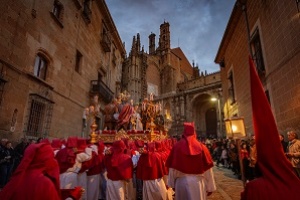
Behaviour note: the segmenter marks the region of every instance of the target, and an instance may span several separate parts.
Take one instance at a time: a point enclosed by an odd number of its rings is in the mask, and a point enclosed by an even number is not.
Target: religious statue
[[[120,112],[118,118],[117,124],[117,128],[115,129],[120,130],[122,127],[126,132],[129,127],[131,117],[134,112],[134,109],[132,103],[128,102],[130,95],[130,94],[125,91],[125,92],[121,94],[122,103],[119,106],[119,110]]]
[[[99,125],[100,117],[100,112],[101,110],[99,101],[99,97],[98,95],[94,95],[91,99],[91,102],[89,106],[84,109],[83,114],[83,133],[87,127],[88,133],[90,132],[89,126],[90,128],[92,124],[96,124],[97,126]]]
[[[134,107],[134,111],[131,117],[131,128],[134,130],[140,131],[143,130],[143,125],[141,121],[141,117],[139,111],[139,104],[135,104]]]
[[[117,99],[113,99],[111,103],[107,104],[104,108],[105,117],[104,118],[104,125],[103,129],[114,130],[115,130],[116,125],[118,117],[115,116],[118,116],[118,108]]]

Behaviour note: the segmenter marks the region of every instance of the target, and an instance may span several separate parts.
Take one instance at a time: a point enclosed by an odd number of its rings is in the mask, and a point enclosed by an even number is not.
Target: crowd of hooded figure
[[[0,192],[0,199],[82,199],[92,200],[105,199],[109,200],[122,199],[149,199],[157,200],[178,199],[206,199],[216,188],[212,169],[213,165],[213,160],[206,146],[197,140],[193,123],[184,123],[184,131],[182,137],[179,141],[171,138],[167,139],[154,141],[132,140],[125,138],[115,141],[111,144],[105,144],[101,141],[92,145],[86,138],[69,137],[66,142],[57,138],[50,141],[46,139],[37,144],[31,144],[26,147],[24,154],[19,165],[4,188]]]

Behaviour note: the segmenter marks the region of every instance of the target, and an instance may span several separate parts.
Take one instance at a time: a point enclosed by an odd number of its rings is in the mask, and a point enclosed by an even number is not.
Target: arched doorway
[[[206,137],[213,138],[217,138],[217,117],[216,108],[211,108],[207,110],[205,114],[206,128]]]
[[[195,126],[198,138],[206,138],[211,137],[216,138],[217,136],[217,117],[216,108],[214,102],[210,101],[212,96],[206,93],[197,96],[193,99],[192,104],[192,121],[196,122],[195,123]]]

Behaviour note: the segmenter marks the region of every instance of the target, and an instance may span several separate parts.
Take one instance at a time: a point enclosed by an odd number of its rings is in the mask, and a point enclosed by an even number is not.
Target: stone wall
[[[69,135],[81,135],[83,109],[90,104],[90,81],[98,79],[99,66],[104,67],[105,75],[101,78],[109,88],[116,93],[116,82],[120,80],[120,72],[125,50],[116,36],[112,36],[111,52],[105,52],[100,44],[102,30],[104,21],[109,21],[107,11],[102,9],[105,5],[95,1],[91,1],[90,9],[91,7],[90,23],[86,22],[83,17],[83,7],[78,7],[75,1],[60,0],[63,7],[63,15],[60,21],[53,16],[52,10],[54,1],[45,1],[39,0],[34,3],[27,1],[10,1],[6,0],[1,3],[0,10],[1,14],[0,21],[0,59],[5,62],[4,69],[5,73],[4,78],[8,81],[4,88],[3,99],[0,110],[0,131],[7,137],[11,139],[18,139],[26,133],[26,124],[28,119],[30,102],[28,102],[29,94],[37,94],[49,100],[54,102],[51,117],[51,124],[48,137],[65,137]],[[47,58],[48,63],[47,74],[45,80],[40,79],[35,76],[33,72],[36,54],[40,53]],[[10,123],[14,109],[18,109],[16,126],[13,132],[10,131]],[[82,55],[79,71],[75,71],[76,57],[76,51],[79,51]],[[116,64],[112,64],[113,54],[113,48],[115,49],[114,53],[116,57]]]

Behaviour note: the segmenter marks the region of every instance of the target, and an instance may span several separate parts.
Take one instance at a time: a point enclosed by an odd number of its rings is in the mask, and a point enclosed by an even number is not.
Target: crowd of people
[[[62,193],[66,189],[73,189],[79,186],[85,190],[82,195],[82,199],[121,199],[120,195],[127,199],[173,199],[174,191],[177,191],[177,197],[182,196],[175,188],[175,184],[174,177],[189,177],[185,174],[197,174],[211,177],[204,179],[212,181],[205,183],[206,187],[210,187],[209,192],[214,190],[213,174],[211,170],[212,165],[207,164],[208,168],[200,170],[203,164],[197,167],[198,171],[189,171],[183,166],[196,166],[187,164],[189,162],[193,163],[196,158],[184,160],[184,155],[193,155],[195,150],[197,156],[200,150],[187,149],[173,150],[173,146],[178,143],[176,139],[168,139],[160,141],[148,142],[140,140],[131,140],[124,138],[111,144],[105,144],[102,142],[95,144],[89,144],[89,141],[83,138],[69,137],[67,141],[59,139],[54,139],[50,142],[44,139],[43,143],[49,143],[53,152],[54,157],[58,163],[59,173],[59,187]],[[185,125],[185,131],[182,138],[189,138],[187,133],[192,133],[194,140],[183,140],[183,142],[187,142],[190,147],[198,146],[189,144],[190,141],[203,145],[208,151],[212,158],[215,162],[217,167],[224,167],[232,170],[237,177],[248,182],[260,176],[259,170],[256,164],[257,154],[254,135],[248,140],[242,140],[237,143],[237,140],[223,139],[204,139],[197,143],[196,136],[194,130],[190,131],[188,129],[193,126]],[[32,144],[41,143],[41,139],[28,141],[24,139],[13,148],[12,142],[2,138],[0,148],[0,180],[2,189],[9,181],[13,172],[17,173],[16,169],[23,159],[25,150]],[[279,135],[283,150],[293,167],[296,175],[300,178],[300,141],[295,131],[287,132],[288,142],[284,140],[284,135]],[[184,179],[182,183],[177,182],[181,187],[187,184]],[[187,151],[179,156],[180,151]],[[174,152],[177,156],[173,156]],[[173,169],[177,167],[179,170]]]
[[[185,123],[182,138],[178,141],[172,138],[161,140],[151,141],[135,140],[124,138],[114,141],[111,145],[100,141],[93,145],[86,138],[70,137],[65,141],[60,139],[44,139],[37,143],[29,144],[24,140],[16,146],[15,151],[19,148],[23,151],[20,156],[20,163],[11,176],[7,178],[0,193],[0,199],[18,199],[22,196],[28,199],[81,199],[92,200],[105,199],[109,200],[120,199],[150,199],[157,200],[177,199],[187,196],[191,199],[206,199],[216,188],[212,169],[213,161],[209,151],[204,144],[197,140],[193,123]],[[1,159],[6,147],[1,146]],[[5,176],[0,175],[1,181]],[[48,192],[43,192],[46,187]]]
[[[232,170],[234,175],[236,175],[238,179],[242,179],[243,176],[245,182],[249,182],[255,178],[260,176],[260,171],[256,164],[257,162],[257,151],[255,141],[255,137],[254,135],[247,139],[238,140],[224,139],[203,139],[202,142],[206,144],[215,162],[217,167],[222,167],[227,168]],[[288,141],[286,141],[283,134],[280,134],[279,137],[282,147],[282,149],[288,159],[291,163],[294,169],[296,175],[300,178],[300,141],[296,132],[294,131],[287,131],[287,137]]]

